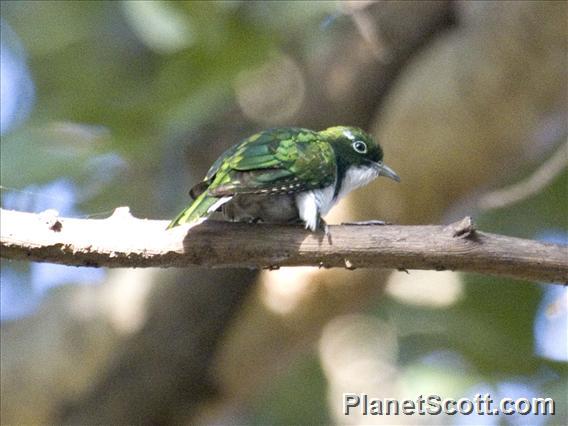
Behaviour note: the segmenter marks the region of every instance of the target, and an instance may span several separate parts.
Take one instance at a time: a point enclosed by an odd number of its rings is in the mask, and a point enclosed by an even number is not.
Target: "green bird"
[[[191,189],[190,194],[194,201],[169,224],[168,229],[187,223],[194,223],[216,211],[221,211],[226,219],[236,221],[279,223],[291,223],[302,221],[307,229],[314,231],[318,228],[326,229],[322,217],[346,194],[380,176],[385,176],[399,182],[399,176],[383,162],[383,152],[379,145],[375,143],[370,135],[355,127],[337,126],[318,132],[302,128],[276,128],[263,131],[245,139],[227,150],[215,161],[203,180]]]

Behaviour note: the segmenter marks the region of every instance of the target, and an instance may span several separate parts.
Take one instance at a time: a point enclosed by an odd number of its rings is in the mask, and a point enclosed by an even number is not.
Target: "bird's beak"
[[[378,163],[379,175],[380,176],[384,176],[389,178],[397,182],[400,182],[400,178],[395,171],[386,165],[382,163]]]

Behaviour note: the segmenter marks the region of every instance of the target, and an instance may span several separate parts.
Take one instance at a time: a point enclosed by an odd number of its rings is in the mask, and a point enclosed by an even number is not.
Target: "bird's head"
[[[392,169],[384,164],[383,159],[383,152],[380,146],[375,142],[371,136],[359,128],[343,126],[335,126],[319,132],[332,146],[336,154],[340,167],[347,169],[359,170],[362,172],[366,171],[375,175],[373,177],[384,176],[399,182],[400,178]]]

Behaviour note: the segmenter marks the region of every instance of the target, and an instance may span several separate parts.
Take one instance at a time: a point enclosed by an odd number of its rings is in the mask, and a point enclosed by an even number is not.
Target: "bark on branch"
[[[1,257],[9,259],[23,259],[79,266],[108,267],[182,267],[187,266],[277,268],[283,266],[305,266],[357,268],[369,267],[404,269],[453,270],[505,276],[528,280],[568,283],[568,247],[476,231],[469,218],[448,226],[342,225],[330,227],[330,239],[321,234],[308,232],[299,226],[233,223],[208,221],[196,226],[181,226],[165,232],[167,221],[137,219],[130,214],[128,208],[118,208],[111,217],[103,220],[60,218],[55,211],[34,214],[0,209]]]

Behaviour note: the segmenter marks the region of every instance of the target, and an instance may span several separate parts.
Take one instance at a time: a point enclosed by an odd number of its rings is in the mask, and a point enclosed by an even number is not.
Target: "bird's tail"
[[[170,229],[176,226],[197,221],[199,219],[214,211],[223,204],[231,199],[231,197],[227,197],[219,198],[210,196],[207,191],[196,198],[194,202],[178,214],[175,219],[173,219],[166,229]]]

